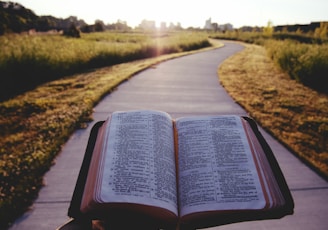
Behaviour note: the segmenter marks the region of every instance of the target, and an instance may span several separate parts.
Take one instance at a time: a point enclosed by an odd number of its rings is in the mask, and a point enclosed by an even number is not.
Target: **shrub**
[[[80,38],[81,36],[80,37],[80,32],[74,24],[73,24],[67,29],[69,30],[65,30],[64,33],[65,36],[76,38]]]
[[[328,93],[328,45],[320,46],[314,45],[306,51],[307,52],[300,56],[299,59],[300,65],[297,67],[295,69],[296,74],[301,82],[310,87],[326,93]]]
[[[292,79],[295,79],[308,86],[312,88],[323,92],[328,93],[328,88],[326,87],[328,84],[328,45],[326,44],[321,45],[311,44],[303,44],[288,40],[286,41],[272,41],[272,40],[265,43],[265,46],[271,58],[279,65],[281,69],[287,72]]]
[[[315,37],[304,34],[292,33],[275,33],[274,35],[273,33],[273,38],[277,40],[293,40],[297,42],[311,44],[320,44],[326,41],[320,38],[315,38]]]

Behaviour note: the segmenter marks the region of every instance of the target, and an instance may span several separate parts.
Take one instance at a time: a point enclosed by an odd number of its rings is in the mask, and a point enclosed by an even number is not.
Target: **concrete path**
[[[168,61],[140,73],[120,86],[118,90],[108,95],[96,106],[93,116],[95,121],[91,123],[87,129],[76,131],[63,148],[54,165],[45,177],[46,186],[41,190],[38,198],[29,212],[16,221],[10,230],[30,230],[38,229],[53,230],[68,220],[67,212],[83,157],[91,127],[96,121],[105,120],[111,112],[118,110],[145,109],[154,109],[166,111],[174,117],[179,117],[188,115],[211,114],[230,114],[247,115],[247,113],[232,100],[218,82],[217,69],[222,61],[234,53],[243,50],[242,46],[232,43],[226,43],[225,47]],[[278,220],[270,220],[246,222],[217,227],[217,229],[314,229],[327,229],[328,223],[328,183],[303,164],[269,135],[262,130],[282,169],[295,201],[295,214]]]

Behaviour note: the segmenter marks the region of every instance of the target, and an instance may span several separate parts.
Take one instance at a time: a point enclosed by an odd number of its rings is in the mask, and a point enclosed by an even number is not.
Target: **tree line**
[[[104,31],[105,29],[114,30],[127,30],[131,29],[126,23],[126,22],[118,20],[116,23],[110,24],[105,25],[101,20],[96,20],[94,25],[88,25],[85,21],[74,16],[71,16],[65,19],[53,17],[54,16],[39,16],[35,14],[32,10],[26,8],[18,3],[10,2],[6,2],[0,1],[0,35],[7,33],[19,33],[28,31],[33,30],[37,31],[44,32],[52,30],[62,31],[66,31],[70,29],[74,26],[78,28],[83,32],[91,32]]]

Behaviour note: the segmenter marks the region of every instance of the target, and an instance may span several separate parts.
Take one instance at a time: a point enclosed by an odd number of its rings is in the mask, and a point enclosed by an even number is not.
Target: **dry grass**
[[[245,45],[245,50],[225,61],[219,70],[220,80],[222,84],[233,98],[248,111],[251,116],[264,128],[274,135],[278,140],[284,144],[303,160],[307,162],[326,178],[328,177],[328,96],[317,92],[291,79],[277,67],[273,63],[267,54],[265,48],[255,45]]]

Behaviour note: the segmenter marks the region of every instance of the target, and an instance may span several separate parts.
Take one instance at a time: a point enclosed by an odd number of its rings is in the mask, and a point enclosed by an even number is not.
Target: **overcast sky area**
[[[219,24],[231,23],[235,29],[244,26],[266,26],[269,20],[275,26],[279,25],[306,24],[317,21],[328,21],[328,0],[224,0],[138,0],[39,0],[10,0],[13,2],[17,2],[30,9],[39,16],[46,15],[50,15],[59,18],[66,18],[70,16],[75,16],[89,24],[93,24],[97,19],[101,20],[106,24],[114,23],[119,20],[126,21],[129,26],[134,27],[139,25],[143,19],[156,21],[156,25],[159,26],[161,22],[171,23],[175,24],[179,22],[183,28],[192,27],[198,28],[203,28],[207,19],[211,18],[212,22],[216,22]]]

